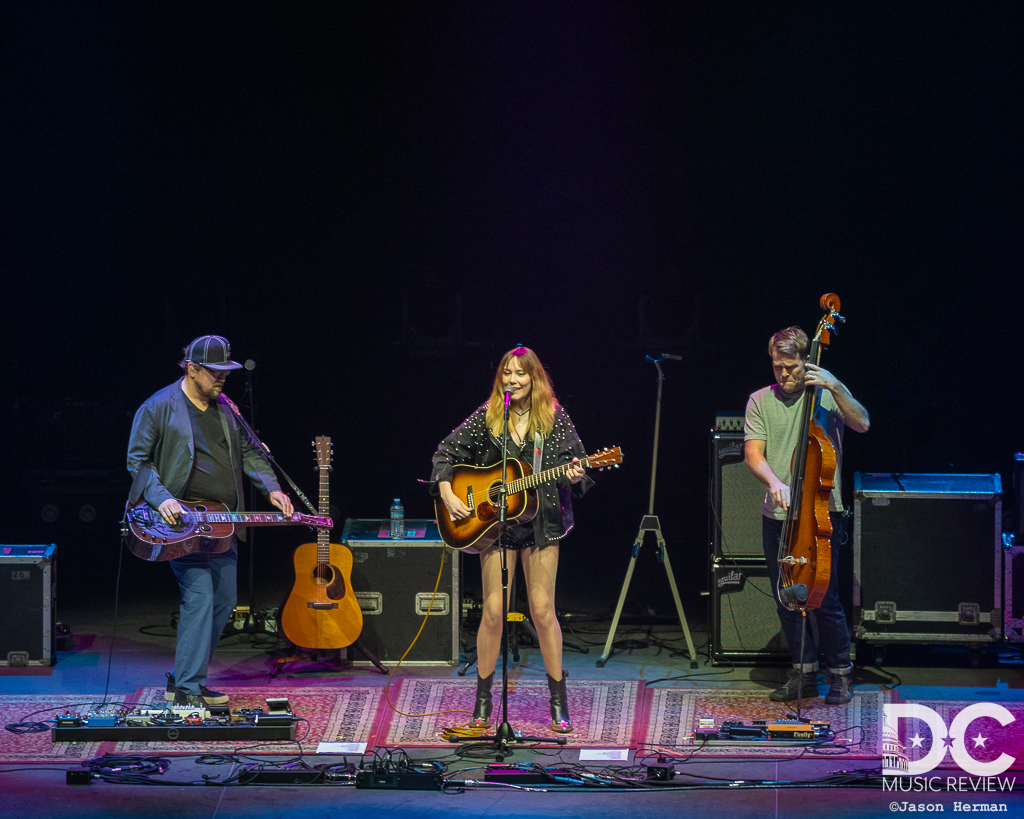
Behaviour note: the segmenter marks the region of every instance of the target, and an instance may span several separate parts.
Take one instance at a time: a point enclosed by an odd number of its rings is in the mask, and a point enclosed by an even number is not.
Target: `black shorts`
[[[509,527],[505,536],[504,545],[510,550],[518,552],[528,548],[537,546],[532,522],[523,524],[516,524]],[[541,548],[551,545],[551,541],[540,545]],[[495,546],[500,546],[502,541],[499,541]]]

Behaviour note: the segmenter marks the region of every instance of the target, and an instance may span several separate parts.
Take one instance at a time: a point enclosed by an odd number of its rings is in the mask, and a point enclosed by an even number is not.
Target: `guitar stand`
[[[654,532],[657,542],[657,557],[664,566],[672,592],[680,623],[684,632],[690,659],[690,669],[698,668],[697,656],[681,602],[658,517],[654,515],[654,505],[662,397],[662,388],[664,377],[660,364],[661,358],[653,359],[647,356],[657,369],[658,379],[652,465],[648,514],[643,517],[634,544],[632,556],[614,614],[608,637],[602,654],[596,664],[598,668],[603,668],[610,656],[618,624],[639,553],[647,532]],[[661,357],[681,361],[681,357],[663,353]]]
[[[327,652],[319,649],[304,651],[300,650],[291,656],[276,659],[270,675],[271,679],[279,675],[289,663],[305,660],[309,660],[315,663],[323,670],[340,672],[345,668],[344,664],[329,666],[318,657]],[[360,652],[368,661],[372,663],[381,674],[389,674],[389,669],[357,639],[351,646]],[[329,651],[340,651],[340,649],[330,649]]]

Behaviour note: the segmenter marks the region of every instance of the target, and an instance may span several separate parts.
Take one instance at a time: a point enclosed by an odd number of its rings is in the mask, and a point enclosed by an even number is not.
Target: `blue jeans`
[[[818,609],[808,610],[807,619],[813,619],[814,623],[808,623],[804,640],[804,656],[800,657],[801,633],[803,616],[799,612],[790,610],[779,602],[777,588],[779,576],[778,551],[784,521],[763,517],[763,550],[782,628],[787,640],[793,666],[805,671],[817,671],[819,654],[826,668],[835,673],[851,668],[849,632],[843,607],[838,597],[838,560],[839,550],[844,539],[844,515],[836,512],[830,514],[833,531],[831,539],[831,573],[829,586]]]
[[[237,601],[237,543],[233,542],[230,549],[220,554],[194,553],[170,561],[171,567],[178,581],[181,593],[174,672],[176,687],[189,695],[200,695],[200,686],[206,685],[209,664],[218,642]]]

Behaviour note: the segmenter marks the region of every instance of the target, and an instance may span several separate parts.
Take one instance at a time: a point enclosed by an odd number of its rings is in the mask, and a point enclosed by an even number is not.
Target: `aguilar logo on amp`
[[[740,442],[732,442],[723,446],[718,450],[717,455],[718,459],[721,460],[727,457],[741,455],[743,451],[743,444]]]
[[[740,571],[734,569],[729,572],[718,577],[716,582],[717,588],[720,593],[728,593],[742,591],[745,585],[746,576]]]

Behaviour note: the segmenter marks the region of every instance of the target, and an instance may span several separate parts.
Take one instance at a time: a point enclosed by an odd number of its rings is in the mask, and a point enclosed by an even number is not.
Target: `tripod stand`
[[[596,664],[598,668],[603,668],[610,656],[618,624],[639,553],[648,532],[654,532],[657,543],[656,556],[664,566],[673,596],[678,615],[685,637],[692,668],[698,668],[696,653],[678,591],[658,517],[654,515],[654,505],[661,411],[663,374],[659,359],[647,357],[654,364],[658,373],[658,380],[652,466],[648,514],[643,517],[634,543],[632,555],[618,601],[609,633],[603,652]],[[681,361],[681,357],[663,353],[662,358]]]

